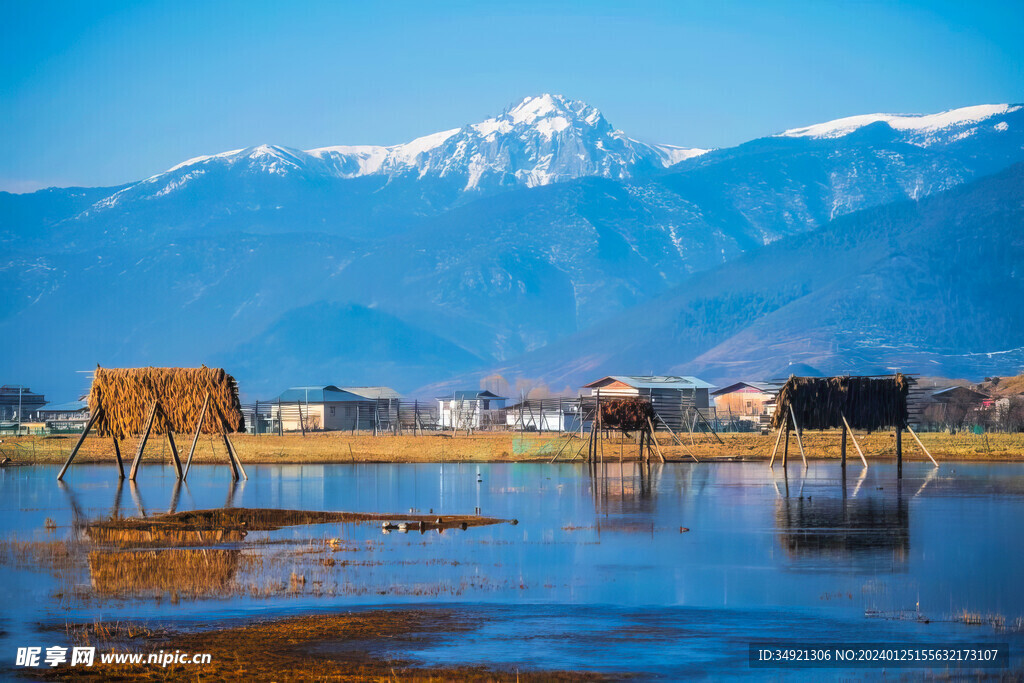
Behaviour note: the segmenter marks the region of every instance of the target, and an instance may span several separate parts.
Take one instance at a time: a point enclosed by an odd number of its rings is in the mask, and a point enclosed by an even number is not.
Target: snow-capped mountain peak
[[[520,102],[508,108],[502,116],[510,119],[516,125],[536,125],[541,119],[545,119],[564,122],[566,128],[572,120],[580,121],[592,126],[603,119],[600,112],[595,108],[582,101],[570,100],[559,95],[545,94],[527,97]]]
[[[649,170],[666,167],[707,150],[672,147],[657,147],[633,140],[611,126],[598,110],[585,102],[547,93],[527,97],[511,105],[499,115],[462,128],[439,148],[430,165],[443,177],[465,178],[464,190],[476,190],[494,186],[525,185],[530,187],[590,176],[624,179]]]
[[[934,114],[886,114],[880,113],[852,116],[804,127],[784,131],[779,137],[841,138],[859,129],[879,122],[883,122],[906,137],[909,143],[925,146],[950,140],[950,135],[962,137],[973,134],[972,128],[993,117],[1013,113],[1021,109],[1021,105],[991,104],[965,107]],[[1003,121],[994,125],[994,130],[1004,131],[1009,128]]]
[[[530,96],[525,98],[519,103],[507,109],[506,113],[514,119],[517,123],[522,122],[531,123],[538,118],[565,108],[568,101],[561,96],[555,96],[546,93],[538,96]]]
[[[463,191],[479,191],[519,185],[531,187],[588,176],[624,179],[646,171],[668,167],[707,150],[663,145],[652,145],[633,140],[611,126],[598,109],[582,101],[548,93],[526,97],[506,108],[501,114],[476,123],[419,137],[409,142],[392,146],[342,145],[316,148],[304,151],[275,145],[263,145],[196,157],[143,181],[149,191],[158,184],[157,196],[174,192],[218,167],[242,172],[281,175],[300,173],[347,179],[363,176],[383,175],[392,178],[410,177],[419,179],[430,177],[458,184]],[[121,196],[108,198],[106,206],[121,200]]]

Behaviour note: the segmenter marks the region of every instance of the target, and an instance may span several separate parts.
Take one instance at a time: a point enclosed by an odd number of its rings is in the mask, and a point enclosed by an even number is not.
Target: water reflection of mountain
[[[824,497],[779,498],[776,503],[775,521],[782,547],[793,559],[835,559],[844,558],[857,562],[891,561],[896,566],[905,564],[910,545],[908,501],[903,496],[879,496],[857,498]]]

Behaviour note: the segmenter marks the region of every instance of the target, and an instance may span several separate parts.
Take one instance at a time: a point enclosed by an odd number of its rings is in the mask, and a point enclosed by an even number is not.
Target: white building
[[[576,399],[566,398],[551,398],[547,399],[530,399],[507,407],[505,424],[509,429],[542,432],[574,432],[580,429],[579,403]]]
[[[456,391],[447,396],[437,398],[439,410],[439,426],[443,429],[465,430],[486,428],[498,424],[504,425],[505,421],[503,414],[506,404],[507,398],[498,396],[487,390],[471,390],[469,391]]]

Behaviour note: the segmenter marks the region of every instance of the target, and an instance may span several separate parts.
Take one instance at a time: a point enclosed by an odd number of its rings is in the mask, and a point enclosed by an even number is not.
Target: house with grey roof
[[[270,408],[271,422],[283,431],[347,430],[373,429],[376,401],[333,385],[292,386],[273,399]]]
[[[710,405],[709,390],[715,386],[694,376],[607,376],[584,385],[583,390],[593,396],[604,398],[624,398],[639,397],[649,399],[655,412],[661,421],[674,430],[681,429],[686,430],[695,420],[714,421],[714,415]]]
[[[37,418],[45,423],[47,428],[53,432],[68,431],[79,431],[83,430],[90,417],[90,413],[87,401],[82,400],[58,404],[49,404],[35,411]]]
[[[2,385],[0,389],[0,420],[18,421],[25,422],[30,421],[36,411],[44,406],[47,402],[43,394],[34,393],[27,387],[20,385]]]
[[[380,386],[367,386],[351,387],[340,387],[341,390],[363,397],[369,400],[399,400],[403,396],[390,387]]]

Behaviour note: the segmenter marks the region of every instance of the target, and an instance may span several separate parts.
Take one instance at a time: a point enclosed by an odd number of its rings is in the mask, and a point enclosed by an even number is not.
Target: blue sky
[[[5,3],[0,29],[0,144],[0,190],[25,191],[52,185],[110,185],[146,177],[193,156],[268,142],[302,148],[336,144],[391,144],[485,118],[525,95],[549,91],[585,100],[601,109],[612,124],[643,140],[717,148],[788,128],[853,114],[877,112],[932,112],[973,104],[1024,101],[1024,2],[756,2],[398,2],[158,2],[122,3],[44,2]]]

